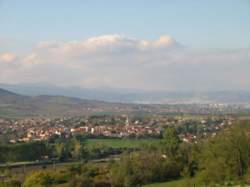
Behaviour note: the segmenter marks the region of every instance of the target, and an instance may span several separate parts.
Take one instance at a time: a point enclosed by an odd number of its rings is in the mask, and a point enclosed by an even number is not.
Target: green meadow
[[[144,145],[149,144],[155,144],[159,142],[161,140],[157,139],[88,139],[84,141],[87,146],[95,146],[100,145],[108,147],[117,148],[138,148]]]

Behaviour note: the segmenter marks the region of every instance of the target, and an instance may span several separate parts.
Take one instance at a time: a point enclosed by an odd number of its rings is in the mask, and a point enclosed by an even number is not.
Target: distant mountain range
[[[45,84],[18,84],[14,85],[6,84],[0,84],[1,88],[17,93],[25,95],[33,96],[42,95],[51,95],[58,96],[58,95],[78,98],[90,100],[98,100],[110,102],[128,103],[161,104],[191,104],[196,103],[200,104],[209,103],[215,103],[238,104],[250,104],[250,91],[209,91],[205,92],[187,91],[173,91],[169,92],[165,91],[146,91],[125,89],[103,88],[92,88],[94,89],[75,87],[62,87]]]
[[[115,92],[98,90],[90,90],[85,92],[79,88],[77,93],[74,89],[58,88],[53,87],[53,89],[43,87],[44,91],[41,88],[37,89],[34,87],[19,87],[15,87],[8,86],[8,90],[16,90],[19,94],[5,89],[0,89],[0,117],[21,117],[42,116],[51,117],[74,116],[101,114],[148,114],[155,114],[159,113],[163,114],[184,113],[200,114],[219,113],[234,113],[240,112],[246,108],[242,106],[239,108],[233,105],[229,107],[225,105],[209,105],[213,102],[214,103],[218,101],[221,103],[242,103],[246,104],[248,110],[249,108],[250,94],[247,92],[219,92],[199,95],[192,93],[156,93],[150,94],[137,91],[135,94],[126,91],[122,92]],[[81,92],[87,99],[65,96],[61,95],[66,93],[68,95],[75,93],[81,95]],[[158,102],[162,104],[143,104],[147,100],[148,103]],[[39,93],[44,94],[44,92],[52,94],[52,95],[35,95]],[[102,100],[106,99],[108,101],[93,100],[99,96]],[[132,103],[133,100],[142,103],[140,104],[136,103]],[[20,94],[21,92],[29,93],[29,95]],[[120,102],[115,102],[120,95]],[[91,93],[94,95],[87,95]],[[107,102],[111,100],[113,102]]]

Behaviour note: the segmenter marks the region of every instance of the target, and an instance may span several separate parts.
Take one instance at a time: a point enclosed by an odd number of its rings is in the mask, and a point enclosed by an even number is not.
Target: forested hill
[[[114,111],[118,108],[119,109],[120,104],[115,104],[106,102],[91,100],[87,100],[69,97],[61,96],[51,96],[47,95],[33,96],[28,96],[20,95],[0,88],[0,116],[5,117],[11,117],[34,116],[56,116],[75,115],[79,115],[91,113]],[[127,105],[121,105],[124,107]]]

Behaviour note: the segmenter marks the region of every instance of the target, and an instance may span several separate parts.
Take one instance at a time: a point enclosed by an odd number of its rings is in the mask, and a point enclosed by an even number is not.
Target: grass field
[[[173,181],[168,182],[158,183],[142,186],[145,187],[185,187],[187,185],[187,181],[183,179],[179,180]]]
[[[88,139],[84,142],[88,145],[87,146],[103,145],[104,146],[115,148],[137,148],[143,146],[145,144],[155,144],[161,140],[158,139]]]

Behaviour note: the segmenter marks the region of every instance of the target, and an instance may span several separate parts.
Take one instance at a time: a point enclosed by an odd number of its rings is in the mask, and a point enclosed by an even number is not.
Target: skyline
[[[38,2],[30,1],[12,1],[0,0],[0,83],[47,83],[61,86],[104,87],[154,90],[241,90],[247,89],[250,82],[250,4],[247,0],[235,1],[184,1],[128,1],[124,2],[110,0],[105,2],[95,1],[42,1]]]

